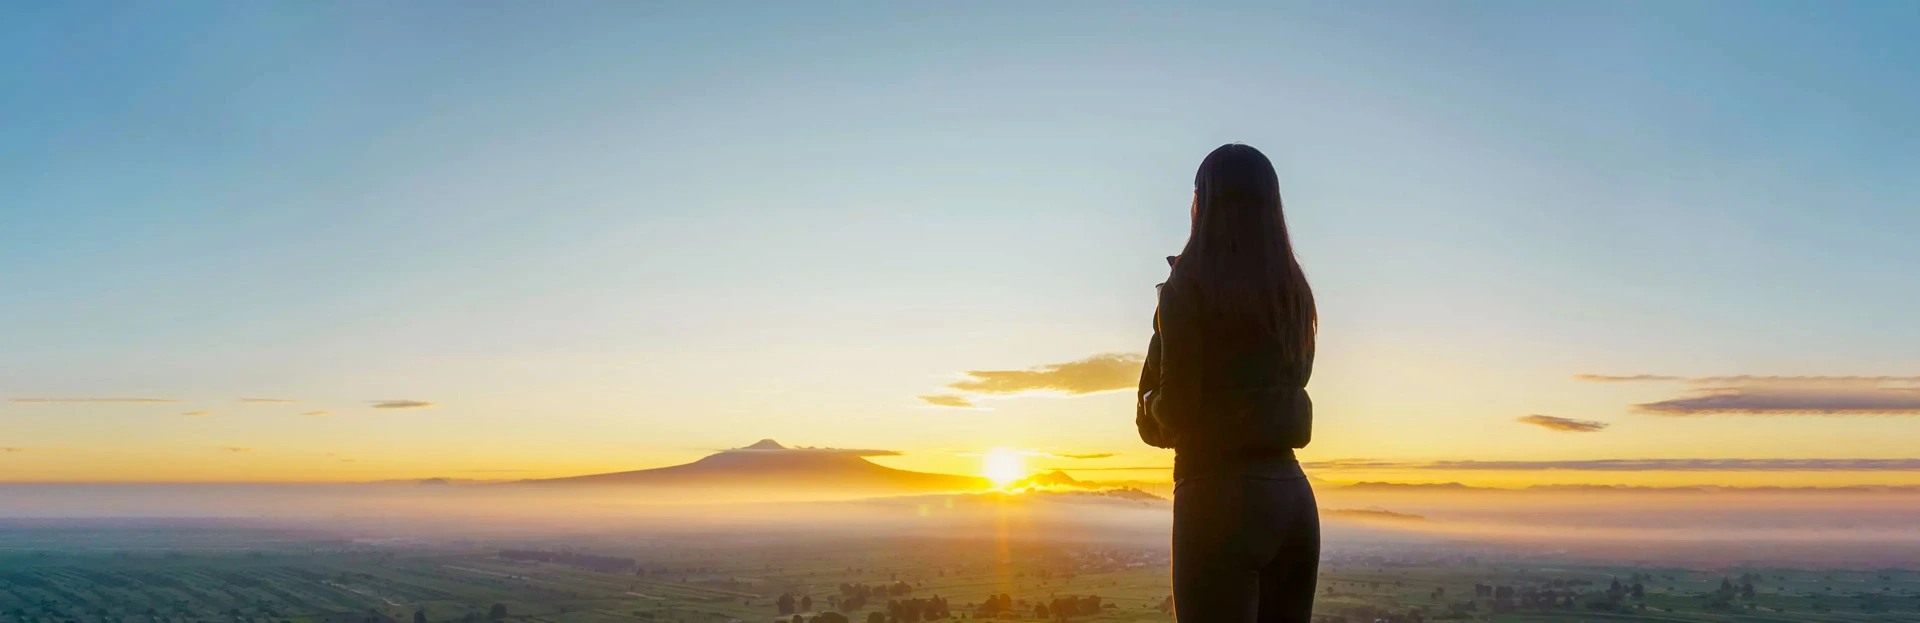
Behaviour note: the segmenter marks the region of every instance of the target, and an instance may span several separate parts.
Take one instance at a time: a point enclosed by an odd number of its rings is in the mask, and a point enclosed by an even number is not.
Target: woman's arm
[[[1154,447],[1167,448],[1171,447],[1171,443],[1166,440],[1157,421],[1150,416],[1148,407],[1154,394],[1158,387],[1160,374],[1159,367],[1161,355],[1161,339],[1157,329],[1150,341],[1138,386],[1136,409],[1136,424],[1142,441]]]
[[[1163,289],[1156,322],[1161,346],[1156,389],[1148,405],[1148,416],[1159,425],[1163,440],[1176,444],[1182,435],[1188,432],[1184,424],[1198,408],[1200,377],[1204,353],[1190,300],[1180,290]]]

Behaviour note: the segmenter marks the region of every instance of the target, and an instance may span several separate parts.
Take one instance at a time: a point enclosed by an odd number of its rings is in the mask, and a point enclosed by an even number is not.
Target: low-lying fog
[[[1169,501],[1137,490],[1068,490],[935,494],[850,499],[819,491],[616,487],[555,487],[475,483],[406,483],[368,484],[0,484],[0,514],[12,526],[59,526],[59,518],[236,518],[302,526],[347,537],[442,539],[505,533],[629,530],[662,533],[767,533],[782,532],[981,536],[1002,538],[1125,542],[1140,545],[1163,543],[1172,518]],[[1328,544],[1449,543],[1603,560],[1674,563],[1765,562],[1862,566],[1920,564],[1920,494],[1908,491],[1595,490],[1563,491],[1322,486],[1318,493]],[[20,545],[5,543],[24,531],[0,532],[0,547]]]

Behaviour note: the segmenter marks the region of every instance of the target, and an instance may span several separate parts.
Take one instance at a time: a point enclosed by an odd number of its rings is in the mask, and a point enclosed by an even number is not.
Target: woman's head
[[[1243,144],[1225,144],[1203,159],[1195,178],[1192,230],[1168,285],[1194,296],[1220,322],[1247,323],[1247,328],[1266,330],[1296,352],[1311,354],[1318,320],[1312,293],[1294,254],[1284,217],[1277,176],[1272,164],[1260,151]]]

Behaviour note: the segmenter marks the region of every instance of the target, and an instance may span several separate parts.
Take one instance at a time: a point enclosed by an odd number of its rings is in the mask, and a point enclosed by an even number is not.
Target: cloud
[[[1319,461],[1301,461],[1302,466],[1309,469],[1393,469],[1406,468],[1417,465],[1412,463],[1369,459],[1335,459]]]
[[[1920,415],[1920,388],[1911,385],[1920,381],[1913,377],[1772,377],[1739,376],[1735,377],[1706,377],[1689,381],[1701,386],[1676,398],[1632,405],[1635,411],[1666,416],[1731,415],[1813,415],[1836,416],[1887,415]]]
[[[179,415],[185,416],[198,417],[211,416],[215,412],[204,410],[195,411],[184,412]]]
[[[1891,415],[1920,415],[1920,376],[1885,375],[1879,376],[1773,376],[1751,375],[1684,377],[1645,374],[1626,376],[1579,374],[1574,379],[1593,382],[1682,381],[1694,387],[1678,397],[1633,405],[1635,411],[1665,416],[1732,415],[1812,415],[1835,416]]]
[[[1819,459],[1727,458],[1719,459],[1678,458],[1674,459],[1627,459],[1482,461],[1478,460],[1401,461],[1382,461],[1363,459],[1303,462],[1303,468],[1328,470],[1349,469],[1361,470],[1376,469],[1474,471],[1567,471],[1634,472],[1670,471],[1715,472],[1771,471],[1794,472],[1867,471],[1920,471],[1920,459]]]
[[[1555,461],[1435,461],[1421,465],[1420,469],[1451,470],[1520,470],[1623,471],[1920,471],[1920,459],[1682,459],[1611,459]]]
[[[1137,354],[1109,353],[1071,362],[1044,365],[1024,370],[986,370],[965,372],[970,379],[946,385],[951,389],[979,394],[1002,395],[1036,391],[1053,391],[1074,395],[1135,388],[1145,356]]]
[[[967,396],[950,394],[919,395],[918,399],[932,406],[956,408],[978,408]]]
[[[185,401],[174,399],[127,397],[106,397],[104,398],[15,398],[10,401],[16,403],[31,404],[82,403],[117,403],[140,404],[156,404],[179,403]]]
[[[1920,376],[1765,376],[1739,375],[1735,376],[1703,377],[1687,379],[1691,383],[1703,385],[1764,385],[1797,386],[1911,384],[1920,383]]]
[[[1572,377],[1580,381],[1607,383],[1657,381],[1672,381],[1681,380],[1681,377],[1660,375],[1643,374],[1624,376],[1601,375],[1595,374],[1577,374]]]
[[[224,446],[219,448],[220,449],[228,452],[239,453],[251,452],[253,448],[245,447]]]
[[[240,398],[239,401],[243,403],[254,404],[267,404],[296,403],[301,402],[300,400],[292,399],[270,398]]]
[[[413,400],[383,400],[381,401],[372,401],[372,407],[378,409],[416,409],[433,408],[439,406],[437,403]]]
[[[1118,455],[1115,453],[1093,453],[1079,454],[1057,453],[1049,453],[1046,455],[1054,458],[1075,459],[1097,459],[1108,458]]]
[[[330,416],[334,415],[334,412],[325,410],[317,410],[316,411],[302,412],[298,415],[318,417]]]
[[[0,453],[14,453],[25,452],[27,448],[19,447],[13,447],[10,446],[6,447],[0,447]]]
[[[1567,432],[1599,432],[1610,425],[1602,422],[1575,419],[1546,415],[1533,414],[1516,418],[1516,421],[1556,431]]]

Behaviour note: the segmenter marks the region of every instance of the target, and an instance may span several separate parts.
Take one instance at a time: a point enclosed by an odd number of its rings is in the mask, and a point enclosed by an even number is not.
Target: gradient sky
[[[1317,292],[1324,327],[1313,390],[1319,429],[1303,461],[1374,460],[1373,468],[1322,468],[1321,478],[1538,482],[1787,484],[1920,483],[1916,462],[1778,464],[1759,459],[1914,459],[1920,419],[1912,380],[1586,382],[1573,376],[1906,376],[1920,374],[1920,243],[1920,6],[1910,2],[1425,3],[1187,5],[759,3],[139,3],[11,5],[0,25],[0,293],[0,480],[352,480],[407,477],[513,478],[656,467],[769,436],[790,444],[902,450],[883,464],[974,473],[981,450],[997,446],[1109,458],[1029,457],[1031,468],[1165,466],[1172,456],[1137,441],[1130,392],[963,396],[981,409],[936,408],[919,400],[977,370],[1017,370],[1145,349],[1156,284],[1184,238],[1193,167],[1219,143],[1247,141],[1276,161],[1300,254]],[[1632,406],[1684,398],[1703,387],[1763,409],[1671,415]],[[1883,414],[1783,415],[1774,398],[1826,407],[1878,400]],[[1602,470],[1546,462],[1612,459],[1737,459]],[[1516,421],[1531,414],[1606,423],[1583,433]],[[1497,469],[1435,469],[1431,461],[1522,461]],[[1087,471],[1085,477],[1165,478],[1165,472]],[[116,397],[180,402],[32,402]],[[421,401],[431,408],[376,408],[376,401]]]

